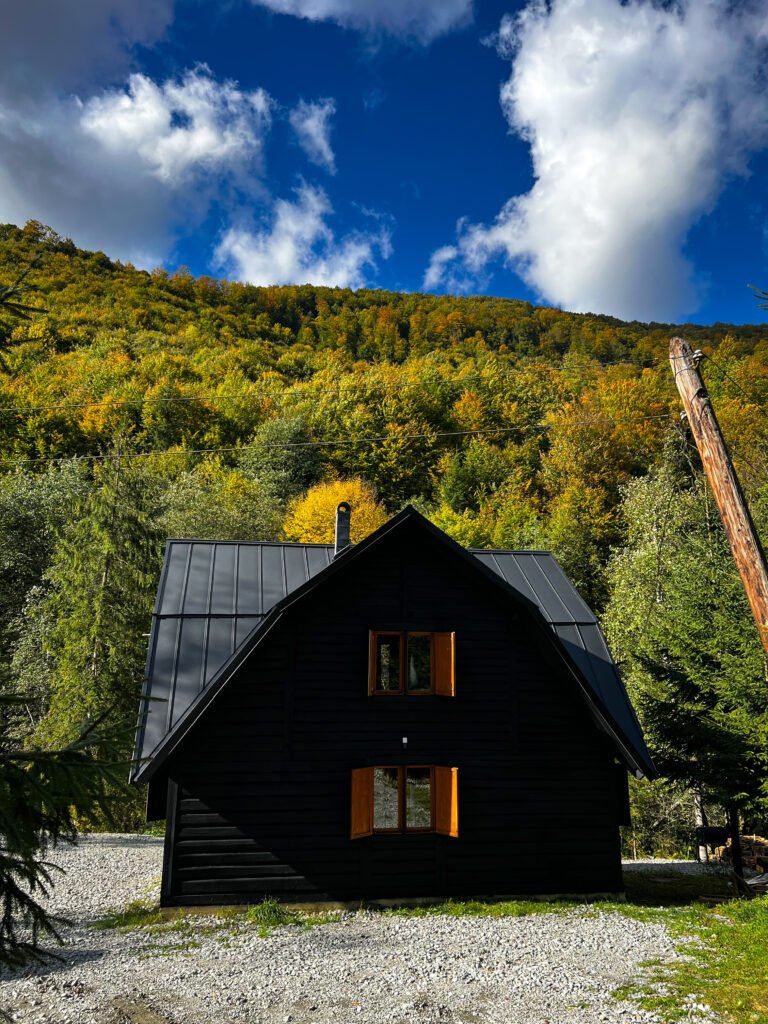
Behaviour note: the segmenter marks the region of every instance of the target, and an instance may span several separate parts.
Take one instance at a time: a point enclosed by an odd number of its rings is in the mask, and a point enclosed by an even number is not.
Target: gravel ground
[[[650,959],[674,960],[678,955],[665,926],[585,909],[517,918],[400,918],[363,912],[342,914],[338,920],[302,930],[285,926],[262,938],[255,927],[208,917],[188,918],[168,929],[99,930],[90,926],[95,917],[135,899],[157,900],[163,840],[146,837],[99,835],[85,838],[78,847],[59,850],[54,857],[67,873],[56,885],[50,909],[72,919],[60,961],[0,976],[0,1004],[18,1024],[277,1024],[282,1022],[428,1024],[433,1022],[499,1024],[650,1024],[661,1019],[628,1003],[614,1001],[609,992],[636,977],[641,963]],[[710,1023],[716,1019],[705,1012],[687,1019]]]

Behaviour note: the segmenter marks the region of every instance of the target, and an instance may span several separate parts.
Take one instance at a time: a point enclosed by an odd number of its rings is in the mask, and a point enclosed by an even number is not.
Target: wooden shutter
[[[355,839],[371,835],[373,831],[373,787],[374,771],[372,767],[357,769],[353,769],[351,773],[351,823],[350,838]]]
[[[434,772],[435,800],[435,828],[438,833],[458,838],[458,767],[435,767]]]
[[[440,695],[447,696],[455,696],[455,633],[434,633],[433,638],[433,648],[435,679],[435,692]]]

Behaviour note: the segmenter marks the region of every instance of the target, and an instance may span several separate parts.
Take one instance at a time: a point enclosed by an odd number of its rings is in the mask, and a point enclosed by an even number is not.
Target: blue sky
[[[0,221],[42,220],[78,244],[148,268],[160,265],[267,284],[293,282],[500,295],[639,320],[752,323],[764,318],[746,284],[768,288],[768,80],[768,9],[764,0],[681,0],[677,5],[641,0],[556,0],[519,4],[491,0],[203,0],[29,0],[9,13],[0,46]]]

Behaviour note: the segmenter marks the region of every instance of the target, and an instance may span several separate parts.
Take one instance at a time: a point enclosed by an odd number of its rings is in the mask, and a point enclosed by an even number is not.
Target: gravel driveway
[[[588,908],[516,918],[397,917],[361,912],[303,930],[288,926],[260,938],[257,927],[206,917],[178,921],[173,929],[99,930],[89,924],[109,907],[119,907],[136,898],[157,899],[163,840],[136,836],[101,835],[84,838],[78,847],[58,850],[55,858],[68,873],[57,883],[51,909],[72,919],[61,961],[1,976],[0,1004],[16,1022],[43,1024],[275,1024],[279,1022],[426,1024],[433,1022],[487,1022],[491,1024],[590,1024],[594,1022],[657,1023],[661,1018],[611,998],[610,991],[631,980],[643,960],[677,958],[674,945],[663,925],[636,921],[615,913],[602,914]]]

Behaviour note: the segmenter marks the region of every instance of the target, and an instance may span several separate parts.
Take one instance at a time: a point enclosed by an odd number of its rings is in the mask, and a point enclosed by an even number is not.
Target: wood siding
[[[333,899],[616,891],[622,888],[619,854],[617,780],[612,749],[593,725],[574,685],[551,668],[527,614],[500,600],[498,591],[419,532],[411,541],[372,550],[362,565],[353,564],[289,610],[267,640],[255,650],[186,737],[167,766],[178,796],[172,800],[162,902],[173,905],[255,902],[268,895],[291,901]],[[351,770],[377,764],[458,766],[459,838],[430,834],[350,836]],[[456,632],[456,696],[371,696],[368,692],[369,630]]]

